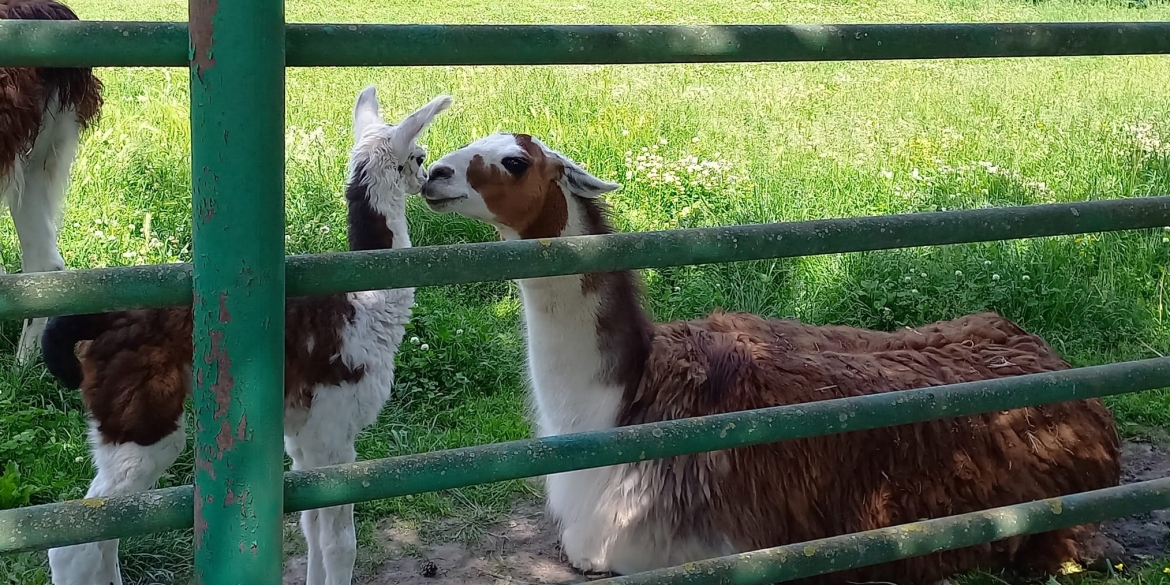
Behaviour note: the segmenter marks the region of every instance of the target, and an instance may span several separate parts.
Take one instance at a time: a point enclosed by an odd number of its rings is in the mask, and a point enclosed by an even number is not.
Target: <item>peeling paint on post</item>
[[[190,45],[194,251],[193,270],[195,337],[193,367],[196,416],[194,511],[196,583],[203,585],[275,585],[281,582],[282,540],[282,447],[284,299],[284,35],[283,0],[244,0],[220,4],[219,0],[190,0]]]

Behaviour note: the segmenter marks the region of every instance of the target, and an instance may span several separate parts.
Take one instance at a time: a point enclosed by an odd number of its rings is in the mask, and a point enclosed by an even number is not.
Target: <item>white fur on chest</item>
[[[656,500],[673,495],[660,492],[661,484],[645,466],[621,465],[549,475],[546,480],[548,510],[561,527],[562,546],[573,565],[583,570],[614,571],[626,574],[734,552],[725,542],[703,542],[675,536],[675,526],[651,513]],[[598,344],[597,321],[599,302],[597,295],[583,293],[580,275],[520,280],[528,339],[528,361],[540,437],[615,428],[624,388],[600,381],[605,361]]]

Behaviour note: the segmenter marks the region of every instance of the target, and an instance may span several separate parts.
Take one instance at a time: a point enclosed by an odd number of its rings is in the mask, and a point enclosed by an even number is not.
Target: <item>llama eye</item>
[[[520,176],[529,168],[530,164],[526,159],[519,157],[507,157],[502,160],[502,164],[508,172],[516,176]]]
[[[425,158],[425,155],[420,155],[415,158],[415,162],[419,165],[421,166],[424,162]]]

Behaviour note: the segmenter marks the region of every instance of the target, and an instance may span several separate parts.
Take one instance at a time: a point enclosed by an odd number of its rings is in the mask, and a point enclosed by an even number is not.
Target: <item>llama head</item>
[[[450,96],[441,95],[406,117],[397,125],[386,124],[380,114],[376,90],[373,86],[365,88],[359,95],[354,108],[354,132],[355,142],[351,158],[351,173],[360,166],[368,172],[375,169],[380,176],[375,177],[400,188],[406,193],[417,194],[428,176],[424,164],[427,150],[417,143],[417,138],[438,114],[449,108],[453,101]]]
[[[621,186],[598,179],[567,157],[549,148],[533,137],[521,134],[496,134],[481,139],[444,156],[432,165],[430,176],[421,193],[432,211],[455,213],[492,224],[505,239],[531,239],[592,232],[587,229],[573,229],[574,224],[581,225],[581,209],[592,205],[590,201]]]

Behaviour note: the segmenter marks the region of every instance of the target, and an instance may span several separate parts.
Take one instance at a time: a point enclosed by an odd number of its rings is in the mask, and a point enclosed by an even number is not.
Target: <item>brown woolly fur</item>
[[[98,117],[102,104],[102,83],[94,76],[90,68],[12,68],[0,68],[0,128],[4,129],[0,134],[0,176],[7,174],[16,160],[30,151],[42,125],[42,120],[50,100],[55,94],[60,108],[74,111],[82,128],[86,128]],[[78,20],[77,15],[65,5],[51,0],[0,0],[0,19],[17,20]]]
[[[192,310],[185,307],[128,311],[92,316],[102,322],[95,326],[102,331],[91,340],[76,344],[83,374],[82,391],[84,402],[97,422],[103,441],[110,443],[134,442],[143,445],[151,445],[175,431],[190,387],[192,348]],[[339,335],[343,326],[353,320],[355,309],[344,295],[288,299],[286,308],[285,403],[294,408],[308,408],[314,388],[322,384],[333,385],[361,380],[364,371],[346,366],[339,358],[342,343]],[[315,343],[310,347],[304,342],[311,337]]]
[[[1119,485],[1119,443],[1112,416],[1099,400],[1085,400],[827,436],[676,458],[641,464],[655,471],[646,476],[670,481],[647,514],[671,519],[683,534],[727,534],[739,551],[799,542]],[[979,314],[915,329],[887,333],[843,327],[819,327],[739,313],[716,313],[706,319],[658,325],[644,375],[617,423],[626,425],[1065,369],[1067,365],[1043,341],[996,314]],[[931,555],[807,580],[811,583],[869,582],[928,583],[960,571],[1018,565],[1052,573],[1066,560],[1086,558],[1084,527]]]

